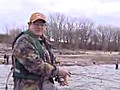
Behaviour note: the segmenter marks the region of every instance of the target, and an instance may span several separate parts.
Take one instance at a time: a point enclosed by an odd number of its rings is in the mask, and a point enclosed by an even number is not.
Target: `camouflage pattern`
[[[39,86],[39,82],[36,82],[32,80],[26,80],[20,79],[16,79],[15,82],[14,89],[12,90],[40,90],[38,84]],[[58,90],[58,89],[57,86],[56,88],[54,84],[47,80],[43,82],[42,90]]]
[[[43,81],[43,89],[41,90],[56,90],[54,84],[49,81],[48,79],[51,77],[53,77],[57,75],[58,71],[59,70],[54,70],[54,72],[52,72],[54,68],[51,63],[50,56],[50,54],[46,48],[46,47],[43,42],[42,48],[44,52],[44,60],[41,58],[37,50],[35,49],[34,44],[35,43],[33,39],[34,38],[32,38],[26,34],[23,34],[23,35],[19,37],[15,43],[14,47],[13,48],[13,54],[26,69],[31,73],[33,73],[37,75],[44,76]],[[40,87],[39,89],[40,82],[38,81],[30,80],[18,79],[14,79],[14,90],[40,90]],[[41,40],[40,38],[39,40]]]

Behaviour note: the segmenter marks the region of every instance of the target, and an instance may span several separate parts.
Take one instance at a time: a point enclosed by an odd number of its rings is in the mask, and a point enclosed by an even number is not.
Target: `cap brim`
[[[31,21],[32,23],[38,20],[41,20],[45,22],[46,24],[46,20],[42,18],[37,18]]]

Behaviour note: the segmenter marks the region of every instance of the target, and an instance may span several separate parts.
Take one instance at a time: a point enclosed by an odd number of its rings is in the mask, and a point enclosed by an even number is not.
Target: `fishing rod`
[[[12,73],[13,73],[13,69],[11,69],[10,73],[8,75],[5,85],[5,90],[8,90],[8,85],[7,87],[9,79]]]

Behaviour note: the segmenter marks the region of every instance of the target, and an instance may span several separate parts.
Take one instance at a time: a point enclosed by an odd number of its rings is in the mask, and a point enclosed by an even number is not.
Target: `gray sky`
[[[84,17],[82,16],[89,18],[93,20],[95,24],[100,25],[98,24],[103,24],[107,25],[109,24],[120,27],[119,26],[120,22],[120,0],[0,0],[0,33],[4,33],[6,32],[5,27],[19,27],[25,25],[27,25],[27,23],[31,14],[32,13],[37,11],[40,12],[45,13],[46,16],[48,13],[59,12],[64,14],[68,16],[79,17]]]

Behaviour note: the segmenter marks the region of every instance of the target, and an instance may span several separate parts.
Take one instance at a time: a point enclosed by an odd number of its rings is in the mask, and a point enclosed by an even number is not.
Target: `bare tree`
[[[97,27],[98,30],[100,35],[100,39],[102,48],[101,49],[105,51],[107,50],[107,42],[106,44],[107,40],[107,37],[106,39],[107,35],[107,28],[104,26],[101,25]]]
[[[80,38],[79,36],[81,47],[84,48],[85,48],[90,40],[90,35],[91,37],[94,27],[94,23],[91,22],[87,20],[88,21],[86,21],[83,23],[79,25]]]

